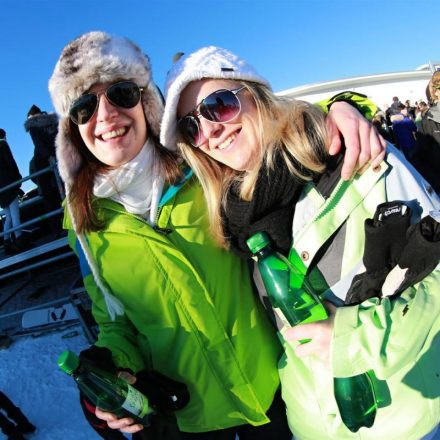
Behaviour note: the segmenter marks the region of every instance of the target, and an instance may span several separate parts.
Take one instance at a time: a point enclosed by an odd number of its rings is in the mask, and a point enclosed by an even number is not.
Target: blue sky
[[[9,142],[23,176],[28,174],[28,165],[33,153],[33,145],[23,126],[28,110],[33,103],[47,111],[53,111],[47,88],[48,79],[65,44],[82,33],[91,30],[101,30],[128,37],[137,43],[151,57],[155,80],[162,89],[172,56],[179,51],[190,52],[202,46],[212,44],[225,47],[244,57],[270,80],[275,91],[310,83],[360,75],[414,69],[430,60],[440,60],[437,32],[440,15],[440,1],[436,0],[236,0],[123,0],[1,0],[0,52],[2,60],[0,70],[0,126],[6,130]],[[33,185],[24,185],[25,190]]]

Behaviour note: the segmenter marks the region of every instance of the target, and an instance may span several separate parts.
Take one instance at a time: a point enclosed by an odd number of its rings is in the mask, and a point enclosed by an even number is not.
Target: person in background
[[[275,95],[267,82],[246,61],[226,50],[210,46],[183,57],[169,70],[166,86],[166,103],[161,128],[161,142],[166,146],[177,142],[186,160],[195,171],[204,189],[212,230],[218,243],[244,257],[251,257],[245,241],[257,232],[267,232],[275,248],[285,255],[294,251],[308,269],[306,276],[318,292],[336,304],[329,307],[331,317],[324,321],[289,327],[276,320],[286,353],[279,363],[283,397],[286,403],[289,423],[296,440],[309,439],[417,439],[435,432],[440,421],[440,347],[438,335],[440,330],[440,271],[438,267],[440,228],[433,217],[426,217],[436,234],[435,244],[423,239],[407,242],[414,232],[419,239],[422,234],[415,224],[431,210],[440,209],[440,199],[426,191],[426,183],[393,146],[388,145],[385,160],[358,173],[349,181],[340,180],[341,156],[332,157],[326,152],[329,141],[323,114],[315,107],[304,102]],[[343,423],[333,394],[333,377],[351,377],[371,370],[376,374],[375,390],[381,403],[373,427],[352,434]],[[385,202],[390,210],[379,211],[381,220],[393,213],[402,215],[391,229],[386,226],[375,245],[365,254],[375,267],[361,279],[368,280],[378,272],[384,275],[373,298],[352,284],[355,274],[362,275],[369,264],[363,265],[366,220],[375,217],[378,206]],[[398,262],[395,272],[400,274],[387,292],[390,296],[380,298],[382,285],[388,272]],[[424,270],[416,270],[417,279],[411,275],[401,278],[402,272],[411,274],[415,249]],[[433,250],[432,259],[425,268],[425,248]],[[263,287],[259,294],[272,316]],[[311,342],[299,344],[303,339]]]
[[[0,428],[7,437],[8,440],[25,440],[24,434],[30,434],[36,432],[36,427],[28,420],[19,407],[15,406],[5,393],[0,390]]]
[[[5,219],[2,230],[6,233],[3,237],[4,251],[6,255],[11,255],[23,251],[26,247],[26,240],[23,236],[20,228],[12,232],[6,232],[10,229],[20,226],[19,198],[21,183],[18,184],[0,193],[0,207],[3,208]],[[22,178],[6,138],[6,131],[0,128],[0,189],[1,189],[21,179]]]
[[[371,120],[372,125],[373,125],[381,136],[387,141],[391,143],[393,143],[393,135],[392,131],[388,126],[386,119],[386,115],[384,111],[378,111],[373,117]]]
[[[416,107],[411,105],[410,100],[406,100],[405,103],[405,109],[406,107],[408,117],[409,117],[413,120],[415,119],[415,115]]]
[[[417,103],[416,107],[415,118],[414,122],[415,122],[417,128],[417,132],[421,130],[421,122],[424,115],[428,109],[428,107],[427,103],[423,100],[419,100]]]
[[[417,135],[417,141],[415,157],[413,159],[413,163],[419,171],[428,181],[439,195],[440,193],[440,108],[439,104],[440,98],[440,71],[436,71],[432,76],[427,87],[427,98],[431,105],[429,109],[423,114],[419,129]]]
[[[400,113],[391,116],[393,136],[395,141],[395,145],[403,152],[407,160],[411,161],[416,145],[416,136],[417,128],[413,120],[408,115],[408,109],[404,104],[399,104]]]
[[[26,120],[24,124],[25,131],[30,133],[34,146],[34,154],[30,164],[30,174],[31,174],[51,166],[51,159],[55,162],[55,139],[57,134],[58,120],[56,113],[48,113],[40,110],[38,106],[32,105],[28,112]],[[42,174],[33,179],[35,183],[39,186],[43,200],[46,214],[55,211],[61,207],[61,196],[53,170]],[[53,216],[47,218],[51,233],[52,231],[57,237],[61,231],[61,215]]]
[[[401,113],[401,109],[399,106],[402,104],[397,96],[395,96],[392,98],[392,102],[388,110],[390,116],[396,115],[400,113]]]

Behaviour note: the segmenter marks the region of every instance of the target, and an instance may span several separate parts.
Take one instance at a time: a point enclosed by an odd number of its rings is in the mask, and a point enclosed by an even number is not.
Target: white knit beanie
[[[176,151],[177,107],[181,93],[190,82],[206,78],[219,79],[244,80],[262,84],[270,88],[268,81],[258,73],[254,67],[228,50],[213,46],[208,46],[200,49],[188,55],[181,57],[172,67],[168,73],[165,88],[166,102],[161,126],[160,139],[161,143],[170,150]]]
[[[92,86],[98,83],[107,83],[119,80],[131,80],[144,89],[141,99],[145,115],[152,133],[158,138],[163,109],[163,102],[161,94],[152,79],[150,62],[148,56],[142,53],[141,49],[128,39],[110,35],[104,32],[94,31],[82,35],[65,46],[49,81],[49,91],[55,108],[60,117],[57,141],[57,157],[60,174],[66,184],[70,184],[76,177],[81,165],[81,158],[78,152],[69,136],[69,111],[71,104]]]

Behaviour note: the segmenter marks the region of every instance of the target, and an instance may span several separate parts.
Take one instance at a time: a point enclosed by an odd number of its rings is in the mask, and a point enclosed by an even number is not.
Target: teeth
[[[217,148],[221,150],[226,148],[234,141],[237,136],[237,134],[235,133],[230,136],[224,141],[220,144],[219,144]]]
[[[125,132],[125,128],[118,128],[120,129],[113,130],[109,132],[107,132],[101,135],[102,139],[105,140],[111,139],[124,134]]]

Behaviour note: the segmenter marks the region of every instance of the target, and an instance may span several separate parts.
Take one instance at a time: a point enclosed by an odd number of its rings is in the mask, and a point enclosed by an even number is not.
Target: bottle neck
[[[258,260],[262,260],[266,258],[271,254],[273,253],[273,251],[270,245],[271,244],[266,245],[266,246],[255,253],[254,252],[254,256],[256,256]]]

